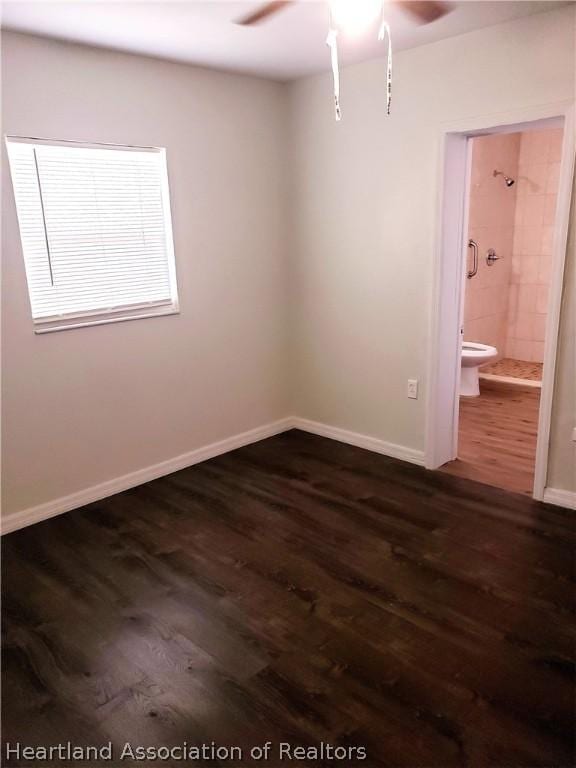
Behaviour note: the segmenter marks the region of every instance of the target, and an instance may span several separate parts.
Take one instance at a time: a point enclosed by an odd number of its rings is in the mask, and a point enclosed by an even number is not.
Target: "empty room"
[[[11,767],[141,766],[445,768],[571,768],[575,765],[576,637],[575,607],[576,493],[576,3],[543,1],[329,0],[242,1],[8,0],[1,2],[2,237],[1,536],[1,765]]]

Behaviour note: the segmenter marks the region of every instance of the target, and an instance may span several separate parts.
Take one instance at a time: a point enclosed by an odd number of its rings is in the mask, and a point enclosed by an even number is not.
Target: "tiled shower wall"
[[[511,279],[508,310],[507,337],[505,351],[506,357],[537,362],[543,362],[545,331],[552,262],[553,237],[562,140],[562,129],[522,132],[520,142],[515,223]]]
[[[469,236],[479,243],[479,267],[477,276],[466,282],[464,317],[464,339],[497,346],[499,356],[542,363],[552,256],[553,230],[563,129],[547,129],[520,133],[480,137],[473,140],[469,221]],[[517,180],[513,187],[506,187],[503,178],[492,176],[495,168]],[[493,247],[501,259],[489,268],[486,262],[486,251]],[[468,262],[471,269],[471,255],[469,251]]]
[[[464,311],[464,339],[492,345],[498,349],[500,358],[505,355],[508,318],[508,302],[512,271],[516,196],[516,185],[508,188],[501,177],[493,177],[493,170],[498,169],[512,177],[517,178],[520,144],[520,134],[497,134],[473,139],[469,215],[469,237],[478,243],[479,262],[477,275],[466,281]],[[486,253],[492,247],[500,258],[493,266],[487,266]],[[468,249],[467,269],[472,269],[472,251]]]

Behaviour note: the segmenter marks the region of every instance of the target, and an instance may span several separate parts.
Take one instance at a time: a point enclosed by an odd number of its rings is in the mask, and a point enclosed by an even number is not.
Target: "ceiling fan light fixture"
[[[326,42],[329,47],[333,77],[334,106],[336,122],[341,120],[339,59],[338,50],[338,35],[340,31],[354,34],[364,31],[380,18],[378,37],[380,41],[387,40],[386,81],[386,113],[390,115],[392,87],[392,44],[390,27],[386,20],[384,11],[387,0],[326,0],[328,8],[328,34]],[[418,23],[427,24],[440,18],[449,12],[451,6],[443,0],[390,0]],[[274,15],[284,7],[294,5],[298,0],[271,0],[258,8],[249,15],[238,21],[241,25],[252,26]]]
[[[329,0],[330,13],[334,26],[346,33],[353,34],[358,34],[366,29],[379,18],[382,12],[383,4],[383,0]]]
[[[342,116],[340,104],[340,80],[338,54],[338,33],[344,19],[336,17],[335,12],[338,8],[338,3],[341,3],[341,8],[353,8],[357,11],[358,5],[352,6],[352,0],[328,0],[329,12],[329,28],[326,42],[330,50],[333,79],[333,85],[335,116],[337,123],[341,120]],[[371,11],[376,10],[376,14],[373,18],[366,15],[362,16],[363,26],[380,16],[380,21],[378,35],[378,39],[382,41],[387,38],[386,93],[386,113],[390,115],[392,83],[392,45],[390,28],[384,16],[384,5],[383,0],[362,0],[365,10],[369,8],[369,2]]]

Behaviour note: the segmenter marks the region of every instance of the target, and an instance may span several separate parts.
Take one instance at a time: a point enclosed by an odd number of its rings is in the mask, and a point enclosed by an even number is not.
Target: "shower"
[[[515,183],[514,179],[506,175],[501,171],[497,170],[493,170],[493,176],[496,177],[500,175],[503,176],[505,183],[507,187],[511,187]]]

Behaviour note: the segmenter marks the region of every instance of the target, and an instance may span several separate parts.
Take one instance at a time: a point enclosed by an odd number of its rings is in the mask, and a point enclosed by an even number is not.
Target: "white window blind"
[[[164,150],[108,146],[89,146],[81,144],[8,138],[7,143],[33,319],[37,332],[151,315],[172,313],[178,310],[166,163]]]

